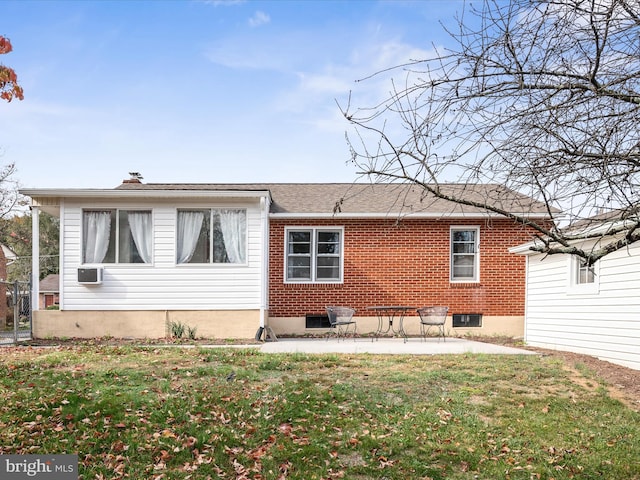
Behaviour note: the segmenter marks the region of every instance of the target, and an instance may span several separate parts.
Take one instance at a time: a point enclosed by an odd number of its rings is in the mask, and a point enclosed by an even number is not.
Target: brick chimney
[[[141,181],[143,178],[140,172],[129,172],[130,178],[128,179],[123,180],[123,184],[139,184],[143,183]]]

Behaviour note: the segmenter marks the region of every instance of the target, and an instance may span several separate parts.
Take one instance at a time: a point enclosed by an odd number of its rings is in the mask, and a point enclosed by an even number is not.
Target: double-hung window
[[[589,266],[585,259],[579,257],[574,255],[570,255],[568,261],[569,272],[568,291],[569,294],[597,294],[599,291],[599,261],[593,265]]]
[[[450,235],[450,279],[454,282],[475,282],[479,281],[479,227],[452,227]]]
[[[342,281],[343,249],[343,228],[315,228],[286,228],[285,281],[293,283],[336,283]]]
[[[221,263],[242,264],[246,263],[247,254],[246,249],[247,225],[246,210],[240,209],[184,209],[177,212],[177,228],[176,263],[181,264],[200,264]]]
[[[106,210],[83,210],[83,235],[82,260],[84,264],[109,263],[152,263],[152,215],[150,210],[123,210],[110,209]]]
[[[595,283],[595,269],[594,265],[588,265],[587,261],[580,258],[577,262],[577,267],[576,265],[577,273],[576,284],[580,285],[583,284],[591,284]]]

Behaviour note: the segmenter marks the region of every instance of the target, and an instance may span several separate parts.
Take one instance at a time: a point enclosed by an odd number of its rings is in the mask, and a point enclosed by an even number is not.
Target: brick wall
[[[357,315],[366,315],[366,307],[373,305],[409,305],[413,306],[448,305],[451,313],[481,313],[488,316],[524,315],[525,257],[508,253],[509,248],[526,242],[531,239],[528,229],[507,220],[401,220],[322,220],[284,221],[272,219],[270,231],[269,299],[270,317],[298,317],[310,313],[323,313],[326,305],[347,305],[358,309]],[[344,226],[344,284],[284,284],[284,230],[286,226]],[[449,282],[450,226],[476,226],[480,228],[480,283],[459,283]]]

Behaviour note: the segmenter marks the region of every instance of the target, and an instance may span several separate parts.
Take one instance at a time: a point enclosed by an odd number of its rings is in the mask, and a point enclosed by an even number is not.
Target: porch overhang
[[[20,189],[19,193],[32,198],[31,205],[39,208],[43,211],[54,216],[59,216],[59,211],[61,200],[69,198],[73,199],[104,200],[139,199],[184,199],[188,200],[209,199],[241,199],[245,200],[265,198],[270,205],[272,196],[268,190],[177,190],[169,189],[165,190],[87,189]]]

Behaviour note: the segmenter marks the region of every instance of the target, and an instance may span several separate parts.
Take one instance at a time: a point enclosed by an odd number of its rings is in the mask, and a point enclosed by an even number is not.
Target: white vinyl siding
[[[596,290],[590,283],[578,285],[576,262],[570,262],[565,255],[532,255],[528,258],[525,339],[531,345],[593,355],[611,362],[640,369],[640,275],[640,245],[635,245],[630,248],[613,253],[599,261],[595,268]]]
[[[213,201],[203,204],[143,200],[133,203],[95,202],[89,205],[67,200],[62,209],[63,240],[62,285],[64,296],[60,308],[68,310],[252,310],[260,308],[262,286],[263,236],[259,198],[230,204],[216,205]],[[149,264],[103,264],[104,272],[103,283],[99,285],[82,285],[77,283],[77,269],[81,266],[82,254],[82,209],[111,209],[147,209],[152,211],[153,225],[153,261]],[[176,265],[176,221],[178,209],[195,209],[199,208],[235,208],[246,212],[246,262],[242,264],[192,264]]]

